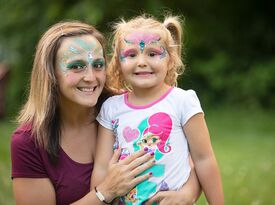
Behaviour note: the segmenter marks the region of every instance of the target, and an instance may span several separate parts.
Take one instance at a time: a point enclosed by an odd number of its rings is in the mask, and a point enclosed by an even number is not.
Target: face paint
[[[126,36],[125,40],[124,38],[125,43],[129,44],[133,44],[138,45],[142,53],[143,53],[145,47],[150,44],[159,42],[161,38],[160,37],[159,35],[155,34],[142,33],[138,32],[134,32]]]
[[[72,70],[75,72],[79,72],[88,68],[88,64],[89,65],[93,66],[91,67],[98,70],[105,68],[105,62],[104,58],[98,58],[100,59],[100,63],[98,63],[98,60],[94,60],[94,56],[103,56],[103,52],[102,48],[98,48],[94,43],[91,43],[87,42],[80,38],[76,38],[68,47],[68,50],[63,53],[63,56],[60,63],[60,66],[62,70],[65,75],[68,71]]]

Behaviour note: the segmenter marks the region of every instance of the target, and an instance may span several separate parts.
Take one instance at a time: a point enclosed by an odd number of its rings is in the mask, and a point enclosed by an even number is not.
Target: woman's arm
[[[54,205],[56,204],[55,193],[54,187],[48,178],[14,178],[12,182],[13,188],[13,192],[16,204],[19,205]]]
[[[224,205],[224,199],[222,187],[221,178],[216,160],[211,144],[210,138],[204,116],[202,113],[199,113],[190,118],[184,126],[184,131],[189,143],[191,156],[194,162],[195,169],[201,185],[206,197],[209,204],[212,205]]]

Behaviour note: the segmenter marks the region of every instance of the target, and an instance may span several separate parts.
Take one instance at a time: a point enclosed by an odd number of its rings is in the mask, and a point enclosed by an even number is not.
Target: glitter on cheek
[[[161,47],[162,53],[161,51],[160,59],[165,58],[167,54],[167,52],[165,48],[163,47]]]

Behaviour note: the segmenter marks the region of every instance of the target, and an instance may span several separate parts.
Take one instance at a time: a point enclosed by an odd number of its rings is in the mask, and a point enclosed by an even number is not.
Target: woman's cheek
[[[67,73],[66,76],[67,83],[70,85],[74,85],[78,83],[79,81],[79,80],[78,76],[74,73]]]

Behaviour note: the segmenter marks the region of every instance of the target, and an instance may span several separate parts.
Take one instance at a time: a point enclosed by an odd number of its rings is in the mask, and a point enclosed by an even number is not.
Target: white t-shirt
[[[141,204],[153,195],[160,190],[179,190],[187,180],[190,174],[189,155],[188,144],[182,126],[195,114],[203,112],[198,98],[196,94],[193,90],[184,90],[176,87],[172,87],[162,96],[157,101],[145,106],[137,106],[133,105],[128,102],[128,93],[111,97],[105,101],[97,118],[98,122],[104,127],[113,131],[116,138],[115,148],[119,145],[122,149],[121,160],[136,151],[147,147],[149,152],[154,152],[154,156],[156,163],[153,167],[145,171],[144,173],[152,172],[152,177],[136,186],[130,193],[121,199],[126,204]]]

